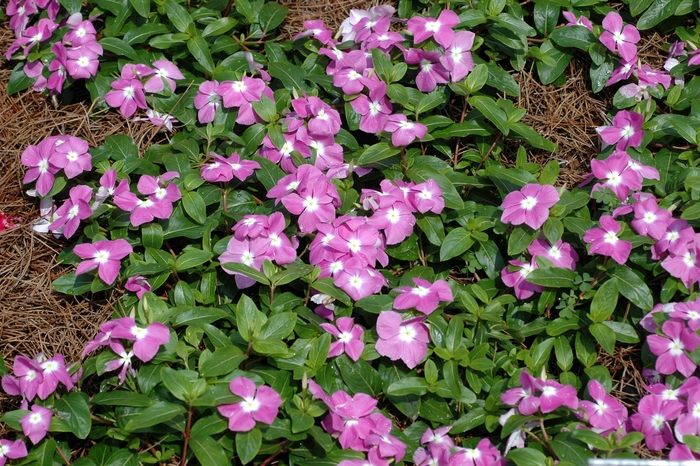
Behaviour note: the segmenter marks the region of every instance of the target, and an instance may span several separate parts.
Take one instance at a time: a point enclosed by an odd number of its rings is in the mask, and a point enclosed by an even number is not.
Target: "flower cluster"
[[[175,81],[185,79],[179,68],[170,61],[162,59],[153,61],[152,66],[144,64],[127,64],[122,67],[120,78],[111,83],[112,90],[108,91],[105,96],[105,100],[109,106],[119,109],[124,118],[129,118],[139,109],[150,110],[149,120],[156,126],[163,126],[172,131],[172,123],[177,122],[172,116],[161,114],[149,108],[146,99],[146,93],[162,93],[169,94],[175,91],[177,85]]]
[[[124,317],[103,323],[100,327],[100,331],[92,341],[88,342],[83,351],[83,356],[102,346],[108,346],[118,358],[109,361],[100,370],[106,372],[120,370],[119,376],[119,385],[123,384],[128,373],[134,377],[136,373],[133,367],[131,357],[136,356],[141,362],[148,362],[154,358],[160,346],[166,344],[170,341],[170,330],[162,323],[154,322],[145,327],[138,326],[132,317]],[[125,346],[130,347],[128,351]]]
[[[563,385],[553,380],[546,380],[534,377],[525,371],[522,371],[519,379],[521,387],[513,388],[508,390],[501,395],[501,401],[505,404],[516,407],[518,413],[526,415],[531,415],[537,413],[547,414],[563,406],[575,410],[579,407],[579,401],[575,387],[568,385]]]
[[[475,448],[465,448],[454,445],[454,441],[447,435],[452,426],[447,426],[434,429],[428,428],[422,435],[420,439],[421,446],[414,452],[413,459],[416,466],[447,465],[480,466],[484,465],[495,466],[506,466],[506,461],[497,448],[493,445],[489,439],[481,439]]]
[[[227,158],[212,152],[210,155],[213,157],[214,161],[210,163],[203,165],[201,169],[201,178],[212,183],[221,182],[229,182],[235,177],[240,181],[244,181],[253,174],[254,170],[259,169],[260,165],[254,161],[241,159],[240,155],[234,152]]]
[[[391,434],[393,425],[391,420],[382,414],[376,411],[377,400],[364,393],[358,393],[352,397],[340,389],[329,397],[315,381],[309,379],[308,384],[309,390],[315,398],[323,401],[329,409],[329,415],[320,423],[327,432],[338,439],[342,448],[368,453],[369,458],[373,465],[388,465],[388,461],[392,458],[398,463],[405,455],[406,445]],[[357,464],[351,460],[344,460],[339,465],[352,466]]]
[[[159,176],[142,175],[137,184],[138,193],[148,198],[142,199],[130,191],[128,183],[124,181],[113,190],[114,204],[124,211],[130,212],[130,223],[136,227],[154,220],[154,218],[165,219],[169,218],[173,210],[173,203],[182,197],[179,189],[175,183],[169,180],[179,177],[179,172],[167,172]]]
[[[74,178],[84,171],[92,170],[92,159],[87,142],[74,136],[66,135],[64,136],[49,136],[36,146],[30,145],[23,152],[21,158],[22,164],[29,168],[22,182],[26,184],[36,180],[36,190],[39,195],[46,196],[51,190],[54,184],[55,176],[62,170],[68,179]]]
[[[232,262],[240,263],[257,270],[262,271],[263,261],[268,260],[273,261],[278,265],[288,264],[294,261],[297,256],[296,252],[297,242],[293,244],[284,233],[286,224],[283,214],[278,211],[268,216],[260,215],[247,215],[233,226],[234,237],[230,239],[226,251],[218,258],[221,264]],[[239,289],[250,287],[256,282],[252,279],[242,274],[230,271],[224,268],[227,273],[235,275],[236,283]]]

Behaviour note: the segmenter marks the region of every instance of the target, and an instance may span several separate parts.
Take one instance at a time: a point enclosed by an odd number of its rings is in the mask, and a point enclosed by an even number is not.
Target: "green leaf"
[[[186,213],[199,224],[203,224],[207,221],[206,205],[201,195],[194,191],[184,192],[182,196],[182,202]]]
[[[615,332],[609,327],[601,323],[595,323],[590,326],[589,329],[591,333],[596,340],[603,348],[607,353],[613,355],[615,348],[615,343],[616,339]]]
[[[492,165],[486,168],[487,177],[488,176],[502,193],[506,194],[520,189],[527,184],[533,183],[537,183],[537,179],[530,173],[524,170],[512,168],[507,169],[499,165]]]
[[[598,289],[592,300],[590,310],[590,315],[593,322],[599,323],[607,320],[616,308],[618,297],[617,279],[611,279],[602,284]]]
[[[658,24],[662,21],[672,16],[680,4],[682,0],[655,0],[653,3],[637,21],[636,27],[640,30],[645,30],[650,29]]]
[[[181,254],[175,261],[175,267],[177,271],[185,271],[189,269],[193,269],[202,265],[212,259],[212,253],[208,251],[204,251],[195,249],[191,249]]]
[[[584,26],[578,25],[574,26],[567,26],[557,29],[551,34],[550,39],[558,45],[562,47],[572,47],[587,51],[591,43],[596,43],[596,37],[591,31]]]
[[[428,393],[428,384],[423,378],[417,377],[405,377],[394,382],[388,387],[386,393],[393,396],[400,396],[412,394],[421,395]]]
[[[104,406],[120,406],[143,407],[151,406],[156,401],[142,394],[117,390],[118,391],[106,392],[102,392],[95,394],[91,400],[92,404]]]
[[[494,278],[506,266],[505,262],[496,244],[493,241],[489,240],[485,242],[481,242],[479,248],[475,254],[479,263],[484,269],[489,278]]]
[[[112,37],[104,37],[98,42],[104,49],[114,53],[120,56],[126,57],[134,60],[138,60],[137,54],[131,45],[127,44],[124,40],[118,38]]]
[[[89,435],[92,425],[92,421],[88,404],[88,399],[87,395],[81,392],[73,392],[56,400],[54,406],[57,412],[58,417],[68,426],[73,434],[80,439],[85,439]]]
[[[633,16],[638,16],[650,6],[654,0],[637,0],[629,3],[630,14]]]
[[[194,307],[196,308],[189,309],[176,315],[172,320],[173,326],[178,327],[189,325],[202,324],[209,324],[217,320],[229,318],[230,314],[218,308]]]
[[[289,350],[286,344],[282,341],[278,339],[269,339],[264,339],[256,340],[253,344],[253,349],[256,353],[267,356],[276,357],[287,357],[289,353]]]
[[[73,271],[56,279],[52,284],[53,288],[60,293],[71,295],[81,295],[91,290],[91,285],[94,278],[92,274],[83,274],[76,276],[75,275],[74,271]]]
[[[237,0],[235,3],[235,7],[237,12],[244,16],[249,24],[255,22],[257,19],[257,13],[254,8],[251,4],[249,0]]]
[[[444,239],[440,248],[440,260],[445,261],[460,255],[469,249],[474,243],[474,239],[471,238],[471,233],[465,228],[459,227],[452,230]]]
[[[546,38],[540,47],[540,51],[554,60],[555,65],[549,65],[541,61],[536,61],[536,68],[542,84],[550,84],[557,80],[563,73],[574,55],[556,45],[551,41]]]
[[[564,371],[570,370],[573,364],[573,354],[570,342],[568,340],[565,336],[562,335],[555,338],[554,344],[554,348],[556,357],[557,365]]]
[[[535,25],[539,32],[545,36],[550,35],[555,28],[557,24],[559,16],[560,7],[553,2],[539,2],[535,4],[533,15]]]
[[[270,316],[260,332],[259,339],[279,339],[281,340],[287,338],[292,333],[297,322],[297,314],[293,312],[282,312]]]
[[[214,69],[214,64],[210,50],[206,40],[202,36],[198,35],[188,40],[187,47],[191,54],[204,69],[208,73],[212,73]]]
[[[615,66],[612,60],[609,58],[601,64],[593,63],[590,68],[590,76],[592,89],[594,93],[598,93],[604,89],[606,84],[612,75]]]
[[[258,22],[263,30],[266,34],[272,31],[280,25],[285,19],[288,13],[289,9],[281,4],[274,2],[267,2],[262,7],[258,15]]]
[[[131,418],[123,428],[127,431],[133,431],[144,428],[153,426],[161,423],[165,423],[186,412],[185,407],[174,403],[161,401],[145,409],[140,413]]]
[[[359,157],[356,162],[356,165],[363,166],[381,161],[382,160],[389,158],[400,153],[400,149],[392,147],[387,143],[377,143],[367,148]]]
[[[604,451],[610,450],[610,446],[607,440],[603,438],[600,434],[587,429],[576,429],[572,431],[571,436],[580,441],[587,444],[592,446],[597,449]]]
[[[262,434],[260,430],[256,428],[254,428],[248,432],[238,432],[236,435],[236,451],[242,464],[246,464],[252,461],[259,452],[262,442]]]
[[[241,274],[258,282],[265,285],[269,285],[270,283],[268,279],[261,272],[246,265],[241,263],[231,262],[222,264],[222,267],[233,272]]]
[[[361,359],[356,362],[352,362],[346,355],[340,355],[335,361],[344,381],[350,390],[356,393],[365,393],[375,397],[379,395],[382,391],[381,379],[377,371],[370,366],[368,362]]]
[[[468,99],[469,104],[476,108],[504,134],[507,136],[510,131],[506,114],[496,103],[491,97],[483,96],[473,96]]]
[[[561,461],[566,461],[577,466],[588,466],[588,459],[596,456],[587,446],[587,445],[577,440],[572,434],[572,432],[562,432],[553,439],[551,444],[553,449]]]
[[[167,388],[174,397],[182,401],[187,401],[187,397],[190,387],[190,379],[189,379],[177,371],[168,367],[163,366],[161,369],[161,379],[166,388]]]
[[[545,236],[549,242],[553,245],[557,243],[562,236],[564,231],[564,227],[561,221],[555,217],[550,216],[545,222],[542,229]]]
[[[387,83],[391,83],[391,75],[393,68],[391,61],[387,58],[385,53],[381,50],[377,48],[372,48],[371,52],[374,69],[377,74],[381,79],[383,81]]]
[[[271,76],[280,80],[287,89],[291,90],[295,89],[300,90],[306,90],[307,86],[303,83],[307,73],[301,68],[287,61],[279,62],[273,61],[268,63],[268,71]]]
[[[487,64],[489,75],[487,85],[506,93],[507,94],[516,97],[520,95],[520,87],[512,75],[503,69],[494,62],[488,62]]]
[[[415,112],[417,116],[428,111],[444,103],[446,99],[445,93],[441,91],[434,91],[429,93],[422,96],[415,106]]]
[[[231,464],[231,459],[226,453],[222,446],[211,437],[206,435],[196,436],[193,435],[190,439],[190,445],[195,456],[200,464],[216,466],[227,466]]]
[[[391,310],[394,299],[393,297],[386,295],[380,295],[376,294],[362,298],[355,303],[355,307],[366,310],[366,311],[371,313],[378,314],[384,310]]]
[[[255,170],[255,174],[258,180],[266,189],[268,191],[274,187],[277,183],[285,174],[278,165],[263,157],[253,156],[251,159],[259,163],[261,169]]]
[[[539,268],[534,270],[527,275],[526,280],[531,283],[547,287],[558,288],[572,288],[577,274],[576,272],[569,269],[554,267],[548,267],[546,268]]]
[[[508,459],[512,461],[518,466],[542,466],[547,463],[545,455],[539,451],[529,448],[519,448],[517,449],[511,449],[507,456]]]
[[[330,296],[335,299],[347,306],[351,306],[352,301],[348,295],[342,290],[335,286],[332,278],[322,278],[317,280],[310,284],[310,287],[314,289],[323,294]]]
[[[493,130],[483,119],[479,118],[480,119],[472,119],[459,123],[453,124],[446,128],[437,130],[430,133],[436,140],[442,138],[447,139],[455,137],[463,137],[472,135],[481,136],[489,136],[493,134]]]
[[[650,289],[638,273],[625,266],[619,266],[614,270],[612,274],[617,280],[617,287],[620,293],[641,309],[645,311],[651,310],[654,305],[653,297]]]
[[[466,79],[465,84],[470,93],[474,93],[480,90],[483,86],[487,84],[488,80],[489,72],[488,67],[483,63],[475,66],[473,70],[469,74]]]
[[[194,24],[192,18],[184,7],[174,0],[164,0],[164,9],[168,18],[174,27],[181,33],[187,33],[188,29]]]
[[[417,215],[417,219],[416,223],[423,232],[430,243],[436,246],[441,246],[443,239],[444,241],[445,236],[443,224],[439,217],[431,215]]]
[[[508,240],[508,256],[515,256],[526,250],[529,245],[538,237],[538,231],[523,225],[521,225],[514,228]]]
[[[634,344],[638,343],[640,339],[634,327],[628,323],[612,321],[604,321],[603,324],[607,326],[613,330],[615,334],[616,340],[623,343]]]
[[[19,92],[27,89],[33,80],[27,77],[23,70],[24,66],[24,62],[21,62],[16,65],[11,74],[8,83],[6,91],[8,95],[12,95]]]
[[[558,152],[559,149],[557,145],[542,136],[530,126],[520,122],[511,122],[509,125],[510,130],[516,135],[511,134],[511,137],[518,139],[522,139],[533,147],[552,152]]]
[[[202,37],[216,36],[221,35],[225,33],[234,27],[237,23],[236,19],[229,17],[224,17],[216,20],[208,24],[202,33]]]

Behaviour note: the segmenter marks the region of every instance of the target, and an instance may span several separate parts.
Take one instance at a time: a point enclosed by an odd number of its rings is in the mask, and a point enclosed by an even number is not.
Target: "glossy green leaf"
[[[651,291],[643,279],[636,272],[625,266],[619,266],[611,273],[617,280],[617,287],[620,293],[641,309],[645,311],[651,310],[654,304],[653,297]]]
[[[140,413],[129,420],[123,428],[128,431],[133,431],[156,425],[161,423],[165,423],[180,415],[184,414],[186,410],[184,406],[166,401],[161,401],[145,409]]]
[[[92,422],[87,395],[81,392],[72,392],[56,400],[54,406],[58,415],[70,429],[73,434],[80,439],[85,439],[89,434],[92,426]]]
[[[247,432],[240,432],[236,433],[236,451],[240,461],[243,464],[249,464],[257,455],[262,444],[262,434],[260,430],[256,428],[254,428]]]
[[[597,323],[607,320],[616,308],[618,297],[617,279],[611,279],[602,284],[597,290],[592,300],[590,308],[590,315],[592,320]]]

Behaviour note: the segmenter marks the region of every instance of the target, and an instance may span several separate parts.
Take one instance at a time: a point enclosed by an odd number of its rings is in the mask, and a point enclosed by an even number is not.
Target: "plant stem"
[[[71,463],[69,458],[67,458],[65,454],[62,450],[57,441],[56,445],[56,449],[59,454],[64,461],[65,461],[66,465],[70,465]]]
[[[549,438],[544,425],[544,421],[543,418],[540,418],[539,421],[541,429],[544,439],[544,444],[554,459],[556,460],[560,459],[558,457],[552,448],[550,442]]]
[[[181,458],[181,466],[186,465],[187,459],[187,453],[189,442],[191,426],[193,412],[191,407],[188,410],[186,429],[184,433],[184,439],[183,450]]]

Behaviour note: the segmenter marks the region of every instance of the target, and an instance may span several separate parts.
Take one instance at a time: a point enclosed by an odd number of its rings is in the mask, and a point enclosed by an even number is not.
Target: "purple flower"
[[[21,440],[17,440],[13,442],[9,440],[5,439],[0,439],[0,466],[4,466],[8,458],[13,459],[17,459],[21,458],[26,457],[28,453],[25,445]],[[27,2],[28,4],[31,2]]]
[[[451,78],[452,82],[459,82],[469,74],[473,70],[474,66],[471,50],[475,36],[471,31],[461,31],[456,33],[450,46],[446,49],[445,54],[440,57],[440,62],[451,74]]]
[[[355,301],[379,292],[387,283],[386,278],[380,273],[371,267],[362,264],[361,260],[353,258],[347,261],[335,275],[334,284],[343,290]]]
[[[120,78],[110,84],[112,88],[105,96],[105,101],[112,107],[119,107],[121,115],[125,118],[129,118],[134,114],[137,108],[145,109],[148,108],[144,92],[143,85],[140,80],[134,78],[129,79]]]
[[[319,325],[329,333],[339,339],[331,344],[328,357],[333,357],[345,353],[354,361],[358,361],[362,354],[364,347],[363,336],[365,331],[358,325],[354,324],[354,318],[348,317],[341,317],[336,320],[337,326],[329,323],[323,323]]]
[[[700,336],[695,332],[686,327],[685,322],[673,318],[663,323],[662,331],[665,336],[659,335],[648,335],[647,340],[650,351],[657,356],[655,366],[657,371],[662,374],[672,374],[677,371],[687,377],[693,374],[697,367],[687,355],[686,352],[693,352],[700,344]]]
[[[617,235],[621,229],[620,224],[607,214],[600,217],[600,224],[602,228],[593,228],[587,231],[583,238],[584,242],[591,244],[589,251],[590,254],[599,254],[612,257],[618,264],[623,265],[627,262],[628,257],[631,251],[631,242],[620,240]]]
[[[87,142],[79,138],[71,136],[66,136],[65,140],[54,147],[54,155],[51,160],[58,168],[63,168],[65,173],[68,178],[73,178],[84,171],[90,171],[92,167],[92,160],[91,156],[88,152],[89,146]]]
[[[56,231],[63,227],[63,234],[67,239],[74,235],[82,220],[89,218],[93,212],[89,203],[93,194],[93,190],[89,186],[82,185],[71,188],[69,198],[62,206],[57,209],[55,214],[58,218],[48,227],[52,231]]]
[[[28,358],[22,355],[18,355],[15,359],[13,366],[14,377],[6,375],[2,379],[2,387],[5,392],[11,395],[18,396],[22,395],[27,400],[31,401],[36,395],[43,380],[43,370],[37,361]]]
[[[515,225],[519,225],[524,223],[534,229],[538,229],[542,226],[549,216],[549,209],[559,201],[559,195],[556,189],[550,185],[528,184],[519,191],[513,191],[506,196],[501,206],[504,210],[500,220],[504,223],[510,223]]]
[[[440,214],[444,208],[443,191],[434,180],[430,179],[424,182],[410,186],[407,195],[409,202],[418,212],[423,213],[430,211],[436,214]]]
[[[616,11],[612,11],[607,14],[602,23],[604,30],[599,39],[609,50],[613,52],[617,50],[622,58],[627,61],[633,61],[637,53],[637,48],[635,44],[639,43],[640,37],[638,30],[632,25],[623,26],[623,21],[620,15]]]
[[[567,21],[566,26],[583,26],[591,31],[593,30],[592,23],[587,17],[582,14],[578,19],[573,12],[565,11],[564,10],[563,15]]]
[[[420,16],[415,16],[408,21],[406,29],[414,35],[414,44],[420,43],[433,36],[435,41],[446,49],[452,42],[455,34],[452,28],[461,22],[454,11],[447,9],[442,11],[437,19],[431,18],[424,18]]]
[[[228,159],[212,152],[211,154],[214,158],[214,162],[201,167],[201,175],[204,180],[211,182],[227,182],[232,180],[234,176],[242,182],[251,175],[252,175],[255,169],[259,169],[260,165],[256,162],[247,160],[242,160],[239,154],[234,152]]]
[[[132,365],[131,359],[134,355],[133,349],[127,352],[124,348],[122,344],[116,341],[112,341],[109,343],[110,349],[120,358],[109,361],[105,363],[105,371],[114,371],[121,369],[118,376],[119,380],[119,385],[123,384],[126,378],[127,373],[136,378],[136,372]]]
[[[34,403],[29,413],[20,419],[22,430],[25,436],[29,437],[33,444],[39,443],[46,435],[50,427],[52,415],[52,411]]]
[[[243,398],[241,402],[216,406],[219,412],[223,416],[228,418],[228,425],[230,430],[236,432],[247,432],[253,429],[258,421],[267,424],[273,424],[282,403],[280,395],[273,389],[265,385],[257,387],[253,381],[245,377],[237,377],[230,382],[229,388],[233,394]]]
[[[423,322],[423,317],[414,318],[404,321],[399,313],[392,311],[382,311],[377,319],[376,328],[379,338],[375,345],[376,351],[381,355],[386,356],[393,360],[401,359],[411,370],[417,366],[427,354],[427,345],[430,340],[428,328]]]
[[[546,239],[535,239],[528,247],[528,252],[534,257],[538,256],[546,258],[552,262],[555,267],[560,267],[574,270],[577,262],[579,258],[575,250],[567,243],[563,243],[560,239],[555,245],[551,245]]]
[[[152,287],[148,282],[146,278],[140,275],[136,275],[127,279],[125,286],[126,290],[136,293],[138,299],[142,299],[144,294],[148,292],[152,291]]]
[[[620,81],[629,79],[632,74],[637,71],[636,56],[634,61],[626,61],[622,60],[619,67],[614,70],[611,76],[605,85],[607,87]]]
[[[180,176],[175,172],[167,172],[161,176],[155,177],[148,175],[142,175],[138,182],[137,189],[143,195],[148,195],[148,199],[140,199],[134,194],[127,190],[122,191],[115,195],[114,199],[114,203],[123,210],[131,212],[130,219],[132,226],[138,226],[151,221],[155,218],[165,219],[169,218],[172,213],[172,203],[180,199],[181,194],[176,184],[168,181],[174,177]]]
[[[244,76],[240,81],[226,81],[221,83],[216,89],[216,93],[222,97],[223,105],[225,108],[240,107],[247,103],[260,101],[263,94],[263,90],[267,87],[265,83],[262,79]]]
[[[596,379],[591,379],[588,385],[588,392],[595,402],[584,400],[579,402],[580,406],[584,409],[590,425],[598,432],[603,432],[614,431],[620,428],[625,422],[628,416],[627,410],[620,401],[606,393],[604,388]]]
[[[593,175],[598,179],[603,180],[607,180],[603,183],[598,183],[593,187],[592,192],[602,187],[609,187],[623,202],[627,199],[630,190],[639,190],[642,186],[642,180],[637,172],[630,168],[630,156],[625,152],[615,152],[605,160],[591,159],[591,167]]]
[[[413,308],[427,315],[436,310],[440,301],[451,303],[454,299],[450,288],[446,281],[442,280],[438,280],[433,283],[420,278],[412,278],[417,287],[402,287],[397,290],[401,292],[395,299],[393,305],[394,309],[401,310]]]
[[[412,459],[416,466],[448,466],[451,453],[449,449],[439,447],[436,443],[430,443],[427,449],[422,447],[417,448]]]
[[[257,270],[262,270],[262,265],[265,259],[272,259],[267,253],[269,248],[269,244],[268,240],[261,238],[238,240],[234,237],[228,243],[226,252],[222,253],[218,260],[222,264],[229,262],[241,263]],[[256,281],[244,275],[230,271],[224,267],[225,272],[234,275],[237,287],[243,289],[252,286]]]
[[[667,225],[665,234],[652,247],[652,258],[656,260],[660,259],[663,253],[667,251],[677,255],[682,255],[687,251],[689,243],[695,240],[696,235],[692,227],[688,225],[687,221],[682,219],[673,219]]]
[[[23,180],[24,185],[36,179],[36,189],[40,196],[45,196],[51,191],[54,181],[54,175],[61,169],[54,163],[53,148],[56,138],[47,138],[37,146],[31,145],[24,150],[21,156],[22,164],[29,168]]]
[[[674,429],[676,436],[680,442],[684,435],[698,435],[700,432],[700,391],[694,390],[689,395],[687,401],[687,411],[679,416],[675,424]]]
[[[530,283],[526,279],[529,274],[534,270],[538,268],[535,257],[533,257],[530,264],[514,260],[509,261],[510,264],[520,268],[513,271],[510,271],[508,267],[501,270],[501,278],[506,286],[514,288],[515,296],[519,299],[526,299],[530,297],[536,292],[540,293],[540,292],[544,291],[544,287]]]
[[[386,95],[386,84],[381,81],[368,81],[367,82],[370,87],[369,97],[362,95],[351,101],[351,105],[355,111],[362,116],[359,127],[362,131],[373,134],[376,134],[383,130],[385,124],[388,120],[388,117],[391,113],[392,107]]]
[[[576,389],[570,385],[563,385],[553,380],[542,381],[537,378],[537,383],[538,387],[541,391],[540,400],[540,411],[545,414],[553,411],[561,406],[565,406],[574,410],[578,408],[578,399]]]
[[[417,88],[422,92],[432,92],[437,86],[437,84],[444,84],[449,82],[449,72],[440,61],[440,52],[427,52],[420,49],[412,49],[404,52],[405,63],[413,65],[418,64],[418,73],[415,79]]]
[[[635,216],[631,223],[631,225],[638,234],[648,236],[657,241],[661,239],[666,232],[667,225],[671,218],[671,213],[667,210],[659,208],[655,200],[652,196],[651,198],[636,202],[634,205],[634,210]]]
[[[51,358],[44,360],[43,354],[40,354],[36,361],[40,366],[42,370],[43,379],[38,387],[37,394],[42,401],[47,398],[57,389],[59,382],[63,384],[67,390],[72,390],[74,385],[68,372],[65,365],[65,361],[63,355],[59,354],[55,355]]]
[[[29,17],[37,12],[37,7],[32,1],[24,0],[10,0],[7,5],[6,9],[6,13],[10,20],[9,26],[14,32],[16,37],[21,37],[29,21]]]
[[[68,48],[66,50],[66,63],[65,67],[69,75],[74,79],[87,79],[96,75],[99,65],[99,58],[102,49],[97,42],[90,42],[81,46]]]
[[[340,199],[336,190],[331,183],[324,182],[311,185],[300,185],[298,193],[291,193],[282,198],[282,202],[286,209],[291,213],[299,216],[298,220],[299,230],[302,234],[316,231],[318,223],[328,223],[335,219],[336,207],[339,203]]]
[[[661,396],[655,395],[646,395],[639,401],[637,412],[630,417],[629,421],[629,425],[633,430],[644,433],[646,446],[650,449],[660,451],[673,441],[673,435],[669,426],[669,422],[678,418],[684,408],[683,404],[679,401],[667,400],[663,400]]]
[[[304,37],[312,36],[319,41],[324,44],[328,44],[332,42],[332,33],[329,29],[324,26],[324,22],[321,20],[308,20],[303,23],[305,31],[300,32],[293,37],[293,41]]]
[[[81,15],[77,23],[73,23],[69,20],[67,25],[71,26],[71,30],[66,33],[63,38],[64,43],[74,46],[80,46],[86,43],[95,41],[97,32],[91,20],[83,20]]]
[[[80,244],[75,246],[73,252],[81,258],[86,259],[77,266],[75,275],[79,275],[97,268],[99,277],[106,283],[110,285],[114,283],[118,275],[122,259],[133,251],[132,246],[124,239],[111,240],[102,240],[92,244]]]
[[[53,72],[50,76],[47,82],[47,88],[59,94],[61,93],[66,79],[67,52],[64,46],[60,42],[56,42],[52,46],[51,50],[57,57],[49,63],[48,69]]]
[[[219,85],[218,81],[214,80],[215,81],[206,81],[200,84],[196,95],[194,99],[194,103],[195,107],[198,111],[198,119],[200,123],[205,124],[214,121],[216,111],[221,104],[222,98],[217,92]]]
[[[456,451],[449,461],[449,466],[505,466],[506,462],[497,448],[491,443],[489,439],[482,439],[474,449],[470,448],[457,448]]]
[[[165,83],[168,83],[172,93],[175,91],[176,87],[175,79],[185,79],[178,67],[168,60],[157,60],[152,63],[155,70],[154,75],[145,83],[144,88],[145,91],[150,93],[161,92],[165,87]]]
[[[137,326],[133,318],[129,317],[124,317],[113,321],[115,326],[111,332],[112,338],[119,338],[134,341],[133,346],[133,354],[143,362],[149,362],[156,354],[160,346],[166,344],[170,341],[170,331],[164,324],[157,322],[152,323],[144,328]]]
[[[635,112],[630,112],[626,110],[621,110],[615,116],[612,121],[612,126],[598,127],[596,129],[605,143],[612,145],[617,144],[616,149],[623,152],[628,147],[638,147],[641,143],[644,133],[642,129],[643,115]]]
[[[392,114],[387,116],[387,120],[384,125],[383,130],[392,133],[392,144],[397,147],[406,146],[413,142],[416,139],[421,140],[427,132],[427,127],[421,123],[408,121],[407,117],[403,114]]]

